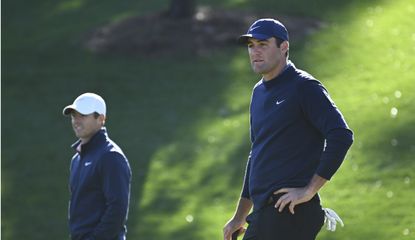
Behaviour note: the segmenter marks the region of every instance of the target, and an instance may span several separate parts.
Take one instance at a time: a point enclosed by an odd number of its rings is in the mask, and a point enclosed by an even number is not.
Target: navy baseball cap
[[[251,25],[246,34],[240,36],[238,40],[239,43],[247,43],[248,39],[250,38],[254,38],[260,40],[265,40],[274,37],[287,41],[289,40],[289,37],[288,32],[286,28],[282,23],[277,20],[270,18],[264,18],[256,21]]]

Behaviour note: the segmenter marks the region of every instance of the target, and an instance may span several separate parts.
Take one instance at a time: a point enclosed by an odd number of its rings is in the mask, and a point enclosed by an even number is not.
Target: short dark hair
[[[282,38],[275,37],[276,39],[276,44],[279,49],[281,45],[285,40],[281,39]],[[288,51],[287,49],[286,56],[287,58],[288,55]]]
[[[285,41],[283,39],[275,37],[276,39],[276,44],[279,49],[280,45]]]
[[[96,119],[100,118],[98,117],[102,115],[96,112],[94,112],[93,115],[95,119]],[[104,117],[104,121],[102,125],[103,127],[105,124],[105,119]]]

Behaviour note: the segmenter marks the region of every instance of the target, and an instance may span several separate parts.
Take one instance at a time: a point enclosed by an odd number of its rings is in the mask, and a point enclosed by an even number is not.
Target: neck
[[[277,77],[277,76],[281,74],[287,65],[287,61],[285,58],[284,60],[280,62],[280,63],[274,70],[262,75],[264,80],[264,81],[268,81],[273,79]]]
[[[94,136],[102,129],[100,128],[98,129],[91,134],[91,135],[79,138],[81,142],[81,145],[83,145],[89,142],[92,138]]]
[[[88,143],[91,138],[80,138],[81,144],[82,145],[86,144],[87,143]]]

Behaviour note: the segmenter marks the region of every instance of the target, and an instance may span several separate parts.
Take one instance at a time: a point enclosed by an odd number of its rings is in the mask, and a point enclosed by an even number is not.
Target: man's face
[[[287,51],[283,51],[281,47],[277,47],[276,40],[275,38],[270,38],[266,40],[259,40],[252,38],[250,38],[247,43],[250,60],[253,71],[257,73],[262,74],[267,81],[273,78],[278,75],[282,65],[285,64],[285,58],[286,60],[285,52]]]
[[[83,115],[78,112],[74,110],[73,110],[71,114],[71,120],[72,126],[76,136],[84,143],[88,142],[93,135],[100,130],[103,125],[104,118],[103,114],[96,118],[93,113],[88,115]]]

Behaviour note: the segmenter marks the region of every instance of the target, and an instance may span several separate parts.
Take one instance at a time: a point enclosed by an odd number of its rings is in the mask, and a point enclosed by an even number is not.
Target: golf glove
[[[344,224],[343,221],[341,219],[335,211],[331,209],[327,208],[323,208],[323,209],[325,213],[325,218],[324,223],[327,224],[327,230],[335,232],[334,231],[336,230],[336,226],[337,222],[339,222],[343,228]]]

